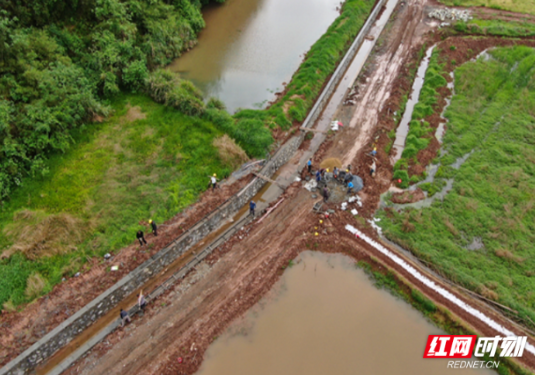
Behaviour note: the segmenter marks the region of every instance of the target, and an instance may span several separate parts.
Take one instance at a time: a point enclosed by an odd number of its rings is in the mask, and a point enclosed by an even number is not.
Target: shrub
[[[159,69],[149,75],[145,83],[145,87],[148,94],[156,101],[175,108],[188,115],[195,116],[199,116],[204,112],[205,108],[202,98],[202,93],[190,81],[181,80],[177,74],[164,69]]]
[[[244,163],[248,161],[247,155],[242,148],[241,148],[226,134],[218,138],[215,138],[213,142],[214,147],[218,149],[220,157],[225,165],[229,165],[233,169],[235,169]]]
[[[207,101],[206,108],[209,109],[217,109],[223,111],[227,110],[226,109],[225,104],[220,100],[216,98],[212,97]]]
[[[416,302],[418,304],[424,308],[424,310],[430,313],[434,313],[436,310],[436,305],[430,300],[423,295],[418,291],[416,289],[412,289],[411,291],[411,295],[412,297]]]
[[[409,176],[407,171],[403,170],[398,170],[394,172],[393,178],[396,182],[401,179],[402,182],[398,185],[402,188],[407,188],[409,185]]]

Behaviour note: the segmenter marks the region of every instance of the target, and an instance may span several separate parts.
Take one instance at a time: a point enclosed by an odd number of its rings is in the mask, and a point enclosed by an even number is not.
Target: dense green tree
[[[71,131],[99,116],[106,115],[108,110],[100,100],[117,94],[122,90],[145,91],[151,71],[170,62],[195,44],[197,34],[205,25],[200,9],[206,0],[0,0],[0,136],[0,201],[7,197],[13,186],[20,184],[26,175],[47,172],[45,161],[48,153],[55,150],[65,151],[72,142]],[[167,91],[163,100],[157,100],[175,107],[187,114],[200,115],[205,110],[202,96],[193,86],[177,77],[168,77],[176,86]]]

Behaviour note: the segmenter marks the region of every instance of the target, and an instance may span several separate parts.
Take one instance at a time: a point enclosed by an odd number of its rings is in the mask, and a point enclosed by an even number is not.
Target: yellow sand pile
[[[330,172],[332,172],[335,166],[336,167],[340,168],[343,166],[342,165],[341,161],[337,158],[330,158],[323,160],[320,165],[320,168],[329,169]]]

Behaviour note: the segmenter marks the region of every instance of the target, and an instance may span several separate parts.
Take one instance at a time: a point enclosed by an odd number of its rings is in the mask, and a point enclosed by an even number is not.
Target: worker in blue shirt
[[[354,186],[351,180],[348,184],[348,189],[347,194],[350,194],[351,193]]]
[[[250,201],[250,213],[253,217],[255,216],[255,212],[256,204],[254,201]]]

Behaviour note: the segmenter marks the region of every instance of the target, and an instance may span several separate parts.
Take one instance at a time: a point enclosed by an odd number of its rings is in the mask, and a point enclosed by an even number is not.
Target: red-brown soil
[[[423,192],[420,188],[418,188],[412,191],[406,191],[399,193],[394,193],[392,196],[391,201],[394,203],[399,204],[403,204],[412,203],[425,199],[425,196]]]

